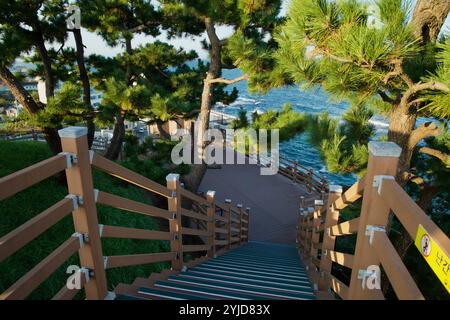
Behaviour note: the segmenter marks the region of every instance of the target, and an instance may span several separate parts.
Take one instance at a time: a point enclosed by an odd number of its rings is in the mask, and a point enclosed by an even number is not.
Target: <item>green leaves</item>
[[[441,119],[450,119],[450,92],[442,93],[444,92],[429,91],[421,95],[421,97],[429,102],[419,110]],[[450,87],[450,36],[443,42],[437,45],[439,51],[436,55],[436,59],[438,63],[438,66],[435,73],[423,79],[426,81],[438,81],[443,83]]]

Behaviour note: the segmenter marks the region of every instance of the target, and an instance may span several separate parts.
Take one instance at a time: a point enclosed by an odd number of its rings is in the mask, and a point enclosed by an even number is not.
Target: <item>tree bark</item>
[[[168,122],[164,123],[157,121],[159,122],[156,122],[157,127],[160,135],[163,139],[170,139],[171,137],[169,130]]]
[[[124,140],[125,134],[125,127],[124,123],[125,119],[125,115],[122,111],[120,114],[116,116],[116,122],[114,127],[113,136],[109,147],[105,154],[106,159],[114,160],[118,159],[119,156],[122,149],[122,145]]]
[[[388,135],[388,140],[394,142],[401,147],[402,151],[399,160],[397,176],[397,180],[402,184],[403,178],[403,174],[409,170],[411,159],[415,148],[410,146],[410,138],[414,128],[417,118],[417,114],[410,112],[409,108],[405,105],[400,104],[393,106],[390,115]]]
[[[203,139],[204,135],[209,126],[209,117],[212,101],[212,97],[213,83],[210,81],[220,76],[221,66],[221,43],[216,33],[214,24],[210,18],[206,17],[204,21],[211,47],[210,52],[210,63],[208,72],[206,78],[204,79],[204,83],[201,101],[200,116],[200,121],[198,131],[197,146],[200,153],[203,149],[205,145]]]
[[[37,103],[33,98],[29,92],[25,90],[21,84],[9,70],[8,67],[0,66],[0,80],[5,83],[8,88],[11,92],[17,101],[26,109],[29,114],[34,115],[43,109],[42,105]],[[46,140],[53,154],[58,154],[61,150],[61,145],[60,138],[58,134],[57,129],[53,128],[46,127],[42,128]]]
[[[116,160],[119,156],[121,150],[125,135],[125,113],[122,109],[117,112],[119,113],[116,117],[116,121],[113,133],[113,137],[110,145],[105,155],[105,157],[111,160]],[[126,68],[126,79],[128,86],[132,85],[131,81],[132,77],[131,63],[128,61]],[[133,51],[131,42],[131,38],[127,37],[125,41],[126,50],[127,54],[132,55]]]
[[[446,0],[417,0],[413,14],[411,23],[414,29],[415,35],[420,38],[421,38],[423,43],[433,42],[436,41],[440,31],[450,10],[450,1]]]
[[[40,56],[43,64],[44,74],[45,78],[46,94],[47,99],[54,96],[55,83],[55,79],[53,78],[53,74],[51,64],[51,60],[49,56],[48,57],[48,52],[45,46],[45,42],[39,19],[36,15],[35,22],[33,28],[35,40],[35,45]]]
[[[84,56],[84,48],[80,29],[72,29],[75,38],[77,63],[79,71],[83,89],[83,101],[85,105],[89,110],[89,114],[86,120],[88,132],[87,139],[88,137],[88,145],[90,149],[94,139],[95,132],[95,128],[93,112],[94,111],[91,104],[90,82],[85,65]]]

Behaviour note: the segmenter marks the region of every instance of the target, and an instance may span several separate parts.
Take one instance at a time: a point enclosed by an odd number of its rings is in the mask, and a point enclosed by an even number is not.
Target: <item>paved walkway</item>
[[[222,165],[222,169],[208,169],[199,187],[199,191],[215,190],[217,198],[220,202],[230,198],[233,204],[243,204],[243,208],[250,207],[250,220],[249,241],[262,241],[280,243],[295,243],[300,196],[305,196],[307,206],[313,206],[314,200],[320,198],[317,193],[308,194],[304,185],[295,184],[290,180],[280,174],[268,176],[260,175],[260,167],[256,165]]]

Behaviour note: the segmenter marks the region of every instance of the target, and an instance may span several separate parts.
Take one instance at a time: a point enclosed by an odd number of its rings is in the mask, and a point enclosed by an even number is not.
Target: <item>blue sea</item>
[[[239,91],[239,98],[233,103],[228,106],[219,104],[214,107],[216,110],[232,115],[237,115],[241,108],[252,114],[255,110],[265,111],[271,108],[275,110],[281,109],[285,103],[290,103],[295,111],[316,114],[326,111],[332,117],[339,119],[349,106],[347,102],[338,102],[330,100],[330,96],[319,87],[317,87],[309,91],[302,91],[296,86],[273,89],[265,94],[250,94],[247,89],[247,82],[243,81],[229,86],[229,91],[235,86]],[[316,147],[315,147],[308,142],[308,133],[302,133],[287,141],[280,143],[280,155],[313,169],[329,180],[330,184],[351,185],[356,181],[357,177],[353,174],[343,175],[329,173]],[[386,134],[388,125],[386,119],[380,116],[376,116],[370,120],[377,130],[377,135]],[[241,75],[240,70],[224,70],[223,76],[230,79]]]

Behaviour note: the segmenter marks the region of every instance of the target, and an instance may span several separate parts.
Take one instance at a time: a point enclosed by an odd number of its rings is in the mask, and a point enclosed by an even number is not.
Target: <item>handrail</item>
[[[116,226],[105,225],[101,225],[101,231],[102,229],[101,236],[103,238],[127,238],[131,239],[154,240],[169,240],[173,239],[174,235],[169,232],[157,231],[142,229],[124,227]]]
[[[330,259],[332,261],[346,267],[351,268],[352,268],[354,256],[353,255],[335,251],[331,250],[330,250],[326,253],[326,257]]]
[[[45,280],[61,265],[71,257],[81,247],[79,238],[72,236],[62,244],[54,251],[31,270],[22,277],[4,292],[5,293],[0,294],[0,300],[14,300],[23,299],[27,296]]]
[[[165,187],[147,178],[116,163],[103,157],[100,155],[90,150],[91,163],[93,166],[115,177],[128,182],[136,185],[142,188],[147,190],[161,195],[167,197],[171,197],[171,192]]]
[[[207,222],[212,220],[211,218],[206,215],[183,208],[181,208],[181,214],[184,216],[189,217],[195,219],[202,220]]]
[[[343,194],[332,204],[334,209],[337,210],[342,210],[362,197],[364,188],[365,181],[365,177],[363,177],[355,183]]]
[[[99,190],[97,202],[101,204],[110,206],[127,211],[134,212],[146,215],[168,219],[173,219],[173,214],[166,210],[150,205],[139,202],[108,193]]]
[[[28,221],[14,230],[0,238],[0,262],[1,262],[8,257],[34,239],[63,218],[70,214],[73,209],[73,200],[69,198],[65,198]]]
[[[184,245],[182,246],[183,252],[191,252],[202,251],[206,251],[211,247],[208,245]]]
[[[434,241],[438,244],[442,251],[446,253],[447,257],[450,257],[450,240],[447,236],[426,214],[408,195],[398,184],[395,180],[387,179],[383,179],[381,183],[380,192],[380,198],[391,208],[413,240],[416,236],[418,227],[420,224],[431,235]]]
[[[333,236],[337,236],[348,235],[356,233],[358,229],[359,225],[359,217],[358,217],[351,220],[343,222],[337,225],[330,227],[330,235]]]
[[[126,255],[108,256],[107,258],[106,269],[129,266],[139,265],[152,263],[163,262],[171,261],[177,253],[169,252],[166,253],[154,253],[142,254]]]
[[[202,197],[191,192],[190,191],[183,188],[180,188],[180,191],[181,195],[191,200],[195,201],[200,204],[205,204],[207,203],[205,198]]]
[[[67,155],[63,154],[59,154],[11,174],[0,179],[0,201],[17,193],[66,169],[67,165]]]
[[[399,299],[416,300],[424,300],[424,298],[409,272],[403,263],[396,250],[387,236],[385,232],[377,232],[374,234],[373,245],[374,249],[376,250],[381,261],[381,263],[393,287],[396,294]]]

